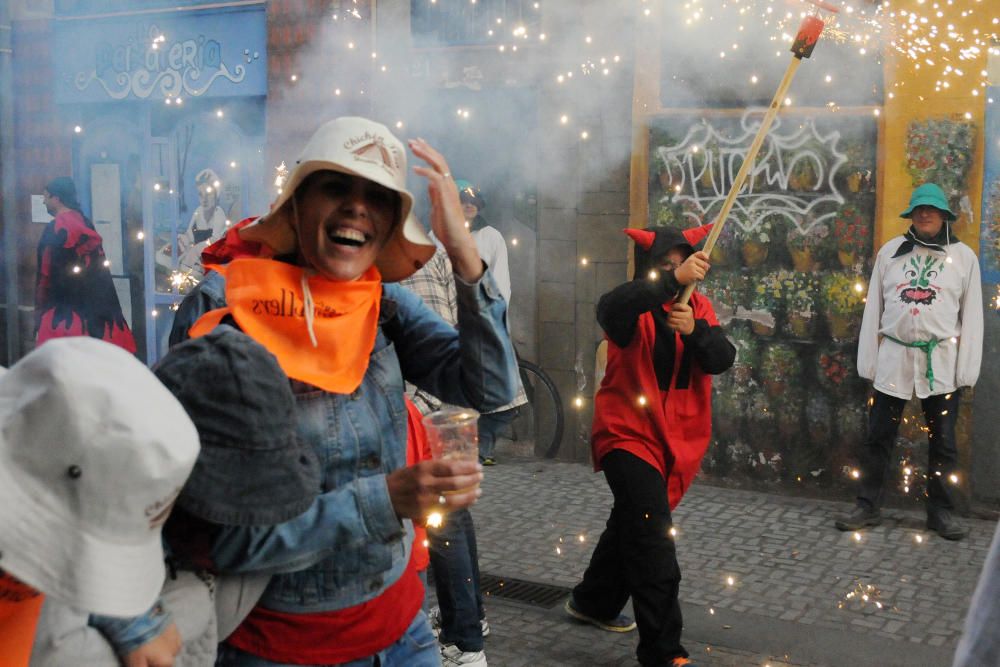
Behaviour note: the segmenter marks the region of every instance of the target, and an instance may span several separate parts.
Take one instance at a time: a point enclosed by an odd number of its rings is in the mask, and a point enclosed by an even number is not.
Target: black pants
[[[921,401],[925,419],[929,432],[929,460],[926,491],[928,514],[937,509],[954,509],[954,500],[957,489],[948,477],[959,467],[955,436],[955,428],[958,414],[960,389],[948,394],[929,396]],[[895,443],[903,410],[907,401],[876,391],[870,408],[868,434],[861,453],[861,475],[858,502],[872,508],[879,509],[883,503],[886,478],[890,475],[891,455]]]
[[[573,589],[573,599],[579,611],[599,619],[614,619],[631,596],[639,633],[638,661],[645,666],[666,665],[674,658],[689,656],[681,644],[682,618],[678,595],[681,577],[674,544],[668,533],[672,523],[664,479],[655,468],[630,453],[615,449],[601,460],[601,464],[614,497],[613,508],[581,583]]]

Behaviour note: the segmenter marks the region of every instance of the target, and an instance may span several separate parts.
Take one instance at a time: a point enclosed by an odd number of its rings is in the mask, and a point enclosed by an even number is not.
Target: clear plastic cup
[[[427,415],[422,419],[426,432],[432,458],[439,460],[465,460],[478,461],[478,424],[479,413],[471,409],[448,407]]]

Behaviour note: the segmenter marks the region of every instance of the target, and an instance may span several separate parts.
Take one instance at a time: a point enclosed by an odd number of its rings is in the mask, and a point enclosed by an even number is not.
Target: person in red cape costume
[[[91,221],[82,213],[74,183],[69,177],[57,177],[47,184],[44,194],[45,208],[55,218],[47,224],[38,244],[35,310],[36,314],[36,344],[40,345],[50,339],[74,336],[91,336],[119,346],[133,354],[137,348],[133,335],[124,317],[103,247],[103,240]]]
[[[709,299],[695,291],[688,304],[674,303],[683,286],[703,279],[709,267],[707,254],[693,249],[707,234],[711,224],[683,231],[666,228],[624,230],[635,242],[635,278],[600,297],[596,315],[608,341],[607,370],[596,398],[591,442],[595,470],[603,470],[614,497],[612,512],[581,583],[576,586],[565,610],[573,617],[611,631],[626,632],[638,626],[640,638],[637,655],[641,665],[678,665],[691,664],[680,641],[682,620],[678,597],[680,574],[674,545],[669,534],[672,513],[698,470],[711,435],[711,375],[725,372],[734,362],[735,349],[719,324]],[[628,598],[632,597],[635,621],[621,613]]]

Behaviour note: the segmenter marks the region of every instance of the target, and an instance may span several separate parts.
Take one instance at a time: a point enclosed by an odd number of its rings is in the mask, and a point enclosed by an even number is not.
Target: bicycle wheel
[[[564,410],[559,393],[555,385],[543,370],[534,363],[518,359],[520,377],[528,400],[527,404],[518,407],[518,412],[511,424],[512,438],[516,443],[530,447],[536,457],[554,458],[558,453],[564,430]]]

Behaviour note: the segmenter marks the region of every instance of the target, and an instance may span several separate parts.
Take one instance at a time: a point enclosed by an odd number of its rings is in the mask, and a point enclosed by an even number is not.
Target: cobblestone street
[[[681,597],[685,615],[684,643],[699,665],[907,665],[948,666],[960,634],[965,612],[996,524],[969,518],[970,536],[960,543],[947,542],[924,529],[921,511],[888,509],[884,525],[858,535],[836,531],[832,517],[849,508],[848,504],[713,487],[697,481],[675,513],[676,538],[683,577]],[[474,508],[482,573],[488,575],[569,588],[579,580],[610,508],[611,497],[602,475],[593,474],[587,465],[508,459],[486,471],[483,498]],[[486,644],[487,657],[493,666],[633,665],[637,634],[617,635],[572,622],[562,612],[563,599],[548,607],[512,600],[504,592],[488,597],[486,607],[493,631]]]

